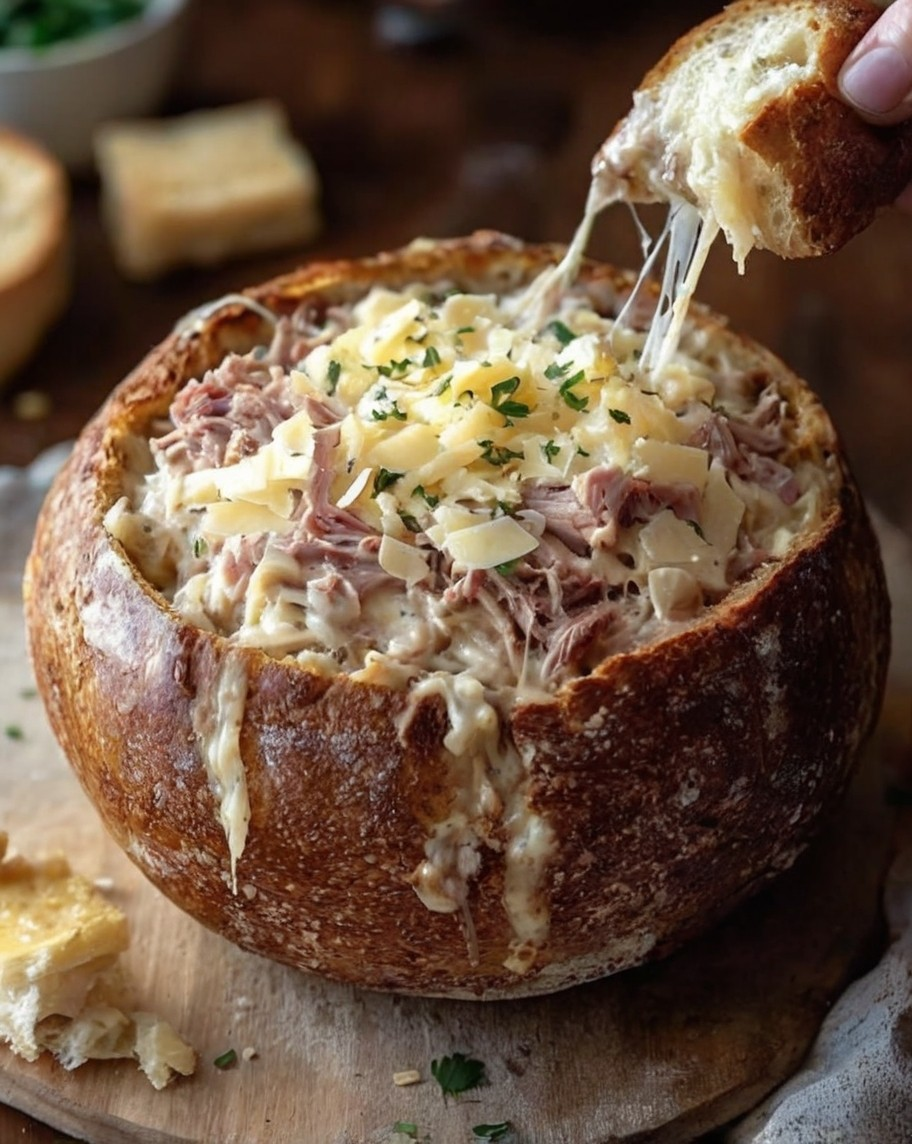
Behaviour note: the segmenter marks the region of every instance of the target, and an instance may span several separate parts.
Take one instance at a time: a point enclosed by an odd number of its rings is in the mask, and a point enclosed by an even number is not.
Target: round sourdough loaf
[[[348,644],[305,654],[252,645],[248,631],[178,606],[173,559],[142,545],[160,527],[136,507],[153,461],[149,441],[168,439],[174,397],[213,376],[226,389],[225,361],[262,360],[279,316],[330,346],[325,403],[303,399],[318,433],[346,383],[322,325],[352,330],[351,306],[378,285],[392,292],[411,286],[439,309],[517,290],[556,260],[562,251],[481,231],[462,239],[419,243],[371,258],[315,264],[191,315],[125,379],[86,428],[41,510],[24,586],[33,667],[53,729],[95,807],[123,850],[176,905],[233,942],[261,955],[361,986],[416,994],[493,999],[553,991],[659,957],[710,925],[797,858],[842,792],[879,709],[888,650],[888,604],[876,541],[830,421],[811,391],[768,351],[734,333],[704,307],[692,307],[669,395],[691,371],[722,384],[726,376],[774,412],[781,432],[776,454],[745,430],[736,456],[765,456],[754,472],[798,473],[814,507],[775,552],[731,546],[727,587],[675,605],[657,601],[664,578],[635,577],[644,531],[660,516],[699,535],[701,519],[638,469],[639,510],[627,499],[607,524],[631,577],[604,590],[598,607],[640,609],[628,636],[583,640],[572,654],[547,660],[564,628],[548,628],[535,651],[535,622],[514,609],[501,653],[493,643],[462,708],[441,680],[448,674],[419,647],[398,672],[367,657],[347,666]],[[478,389],[460,404],[475,416],[501,416],[505,433],[526,434],[526,461],[532,456],[532,398],[509,376],[478,405]],[[631,275],[587,261],[573,289],[600,313],[615,315],[633,285]],[[619,438],[637,429],[638,401],[658,402],[657,386],[635,376],[636,348],[609,401]],[[598,389],[573,389],[567,324],[584,320],[564,310],[554,329],[559,393],[571,414],[594,412]],[[504,583],[532,584],[531,555],[470,571],[478,601]],[[417,419],[386,367],[372,420],[391,431]],[[356,488],[333,513],[364,511],[358,551],[377,563],[377,484],[359,502]],[[305,480],[288,502],[312,534],[284,550],[301,558],[330,526],[304,510],[319,498]],[[494,686],[512,640],[553,673]],[[500,513],[561,552],[547,508]],[[455,559],[439,596],[454,613],[471,606],[472,597]],[[568,491],[554,475],[513,481],[526,506],[533,490]],[[427,540],[429,524],[411,521],[398,540],[442,557]],[[573,551],[575,574],[609,539],[590,532],[591,551]],[[438,369],[440,355],[416,334],[414,358]],[[747,497],[735,457],[723,478]],[[720,452],[704,434],[707,466],[718,469]],[[498,725],[479,739],[477,725],[494,710]],[[614,347],[640,344],[642,333],[630,329]],[[249,437],[231,464],[254,456]],[[538,450],[556,464],[553,440]],[[336,584],[352,567],[339,557]],[[167,544],[191,543],[171,530]],[[207,560],[198,537],[194,560]]]

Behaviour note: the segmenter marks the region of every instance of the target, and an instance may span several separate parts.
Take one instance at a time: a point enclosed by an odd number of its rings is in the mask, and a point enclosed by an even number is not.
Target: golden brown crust
[[[771,167],[780,169],[791,191],[790,211],[802,224],[785,256],[792,257],[827,253],[837,250],[871,223],[879,210],[893,203],[912,178],[912,125],[907,123],[888,126],[869,124],[843,102],[838,92],[838,75],[846,58],[882,11],[875,5],[848,0],[832,0],[817,5],[828,32],[822,46],[819,80],[795,87],[763,109],[741,133],[742,142]]]
[[[229,305],[194,338],[170,337],[118,388],[85,431],[41,512],[26,576],[26,614],[35,673],[53,728],[92,801],[118,842],[160,888],[200,921],[256,953],[362,985],[415,993],[491,998],[549,992],[657,956],[698,931],[793,860],[842,790],[879,705],[887,653],[888,609],[881,567],[862,503],[841,461],[831,425],[811,394],[760,347],[739,343],[801,409],[806,440],[795,446],[837,468],[838,493],[822,524],[784,563],[768,567],[687,632],[604,662],[593,675],[568,684],[550,702],[528,703],[513,712],[512,733],[529,760],[534,806],[555,827],[559,848],[545,875],[552,930],[537,964],[523,977],[504,968],[511,934],[504,915],[502,857],[488,848],[469,900],[478,940],[478,961],[470,959],[460,916],[426,910],[409,883],[428,831],[452,798],[445,711],[437,697],[422,700],[404,738],[397,732],[407,695],[340,677],[328,679],[190,627],[138,575],[101,523],[117,496],[135,439],[166,408],[176,386],[220,357],[226,344],[254,344],[260,319],[252,311]],[[370,281],[434,280],[446,273],[480,288],[525,279],[558,254],[555,248],[522,246],[502,236],[482,232],[469,238],[410,248],[368,260],[315,265],[252,292],[286,312],[307,299],[361,292]],[[227,656],[240,659],[250,680],[240,742],[252,809],[250,831],[232,894],[226,844],[194,731],[193,703],[212,687]],[[584,271],[621,290],[629,276],[591,265]],[[733,345],[738,342],[702,310],[698,320]]]

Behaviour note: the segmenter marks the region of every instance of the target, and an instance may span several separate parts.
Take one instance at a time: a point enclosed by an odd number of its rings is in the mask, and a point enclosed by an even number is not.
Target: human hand
[[[840,73],[839,84],[843,98],[858,110],[863,117],[872,122],[886,124],[899,122],[912,116],[912,0],[895,0],[878,19],[848,57]]]
[[[850,54],[840,73],[839,84],[842,97],[871,123],[893,124],[912,117],[912,0],[894,0]],[[912,212],[912,185],[897,199],[897,205]]]

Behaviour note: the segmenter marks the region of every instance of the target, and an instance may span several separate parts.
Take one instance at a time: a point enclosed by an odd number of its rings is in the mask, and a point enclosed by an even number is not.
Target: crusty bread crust
[[[156,885],[197,919],[250,951],[361,986],[432,995],[499,999],[552,991],[660,956],[705,927],[794,860],[839,797],[879,708],[888,649],[888,601],[874,537],[830,423],[810,391],[771,354],[725,330],[722,321],[695,306],[697,326],[776,379],[788,401],[801,412],[795,449],[831,471],[833,496],[820,525],[780,563],[767,566],[686,631],[606,661],[590,676],[565,685],[550,701],[523,704],[511,716],[512,735],[530,761],[534,806],[556,830],[559,846],[544,881],[551,918],[550,940],[524,976],[504,968],[511,935],[503,910],[504,870],[500,855],[487,848],[469,899],[479,956],[470,958],[460,916],[427,911],[409,884],[428,832],[452,800],[451,765],[442,743],[448,720],[438,697],[423,698],[404,738],[397,731],[409,696],[341,676],[327,678],[189,626],[140,576],[102,524],[152,418],[163,415],[177,387],[234,348],[250,348],[262,334],[256,312],[230,304],[189,337],[171,336],[124,381],[88,426],[50,493],[38,523],[25,581],[26,616],[35,675],[55,734],[113,836]],[[251,291],[257,300],[286,313],[303,301],[359,296],[371,283],[453,279],[471,288],[493,290],[526,280],[561,253],[482,231],[469,238],[421,244],[370,259],[317,264]],[[212,688],[227,657],[238,657],[249,679],[240,743],[253,816],[234,895],[231,889],[226,844],[193,728],[194,697]],[[617,295],[629,289],[632,276],[589,263],[581,273]]]
[[[632,115],[619,123],[596,157],[596,165],[612,161],[612,142],[623,129],[642,136],[643,146],[635,161],[610,173],[624,183],[626,197],[633,202],[656,201],[659,181],[700,207],[688,185],[686,154],[695,138],[711,148],[714,134],[725,135],[719,115],[711,121],[686,124],[681,141],[654,136],[655,109],[681,101],[680,77],[683,65],[698,52],[707,52],[701,72],[704,84],[717,84],[728,117],[738,122],[737,141],[755,184],[765,186],[758,205],[756,244],[788,259],[834,252],[871,223],[879,211],[892,204],[912,178],[912,122],[886,126],[867,123],[840,98],[837,77],[846,58],[883,10],[867,0],[736,0],[722,11],[683,35],[643,79],[638,88],[649,110],[638,119]],[[795,27],[797,41],[804,37],[815,41],[818,64],[811,74],[770,97],[761,107],[749,113],[737,105],[737,96],[724,80],[733,60],[717,46],[736,37],[741,52],[734,67],[749,69],[752,56],[762,70],[768,27],[775,23]],[[667,162],[671,150],[678,156],[672,165]]]
[[[69,299],[71,284],[71,253],[69,247],[69,188],[62,164],[32,140],[0,126],[0,175],[4,199],[0,238],[0,387],[28,360]]]

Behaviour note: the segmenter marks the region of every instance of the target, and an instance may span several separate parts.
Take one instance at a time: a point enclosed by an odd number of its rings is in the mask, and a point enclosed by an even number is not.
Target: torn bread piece
[[[70,247],[69,188],[65,172],[60,162],[33,141],[5,127],[0,127],[0,387],[12,378],[31,357],[60,316],[70,298],[72,273]]]
[[[7,835],[0,833],[0,1038],[17,1054],[32,1062],[47,1049],[69,1070],[89,1060],[134,1058],[155,1088],[162,1089],[176,1073],[189,1076],[195,1069],[195,1055],[168,1023],[149,1013],[130,1011],[128,983],[119,960],[129,943],[127,919],[117,907],[107,901],[88,880],[72,872],[66,859],[59,855],[34,864],[19,856],[7,856]]]
[[[740,269],[752,248],[765,248],[786,259],[833,252],[870,224],[878,211],[893,202],[912,177],[912,123],[884,127],[868,124],[840,99],[836,80],[845,58],[880,14],[883,6],[863,0],[738,0],[680,38],[635,90],[632,106],[594,157],[593,170],[600,205],[618,201],[641,203],[684,201],[696,208],[706,225],[722,229]]]
[[[242,255],[308,243],[321,229],[318,175],[308,151],[292,136],[283,107],[273,100],[257,100],[168,118],[115,121],[104,125],[96,135],[95,148],[102,189],[103,213],[120,271],[133,280],[152,280],[182,265],[212,266]]]

